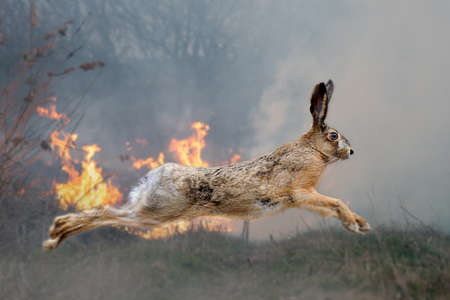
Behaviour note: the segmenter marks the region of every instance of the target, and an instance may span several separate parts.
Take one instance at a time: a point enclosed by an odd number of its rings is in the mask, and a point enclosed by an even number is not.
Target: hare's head
[[[311,145],[313,148],[329,158],[348,159],[354,152],[348,140],[339,132],[335,129],[330,127],[325,123],[328,107],[334,88],[333,82],[330,79],[326,84],[322,82],[315,86],[311,98],[311,104],[310,109],[313,119],[313,125],[308,134]]]

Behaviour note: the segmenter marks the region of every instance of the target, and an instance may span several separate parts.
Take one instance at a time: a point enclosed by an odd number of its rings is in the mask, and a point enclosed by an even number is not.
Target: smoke
[[[312,37],[312,44],[321,44],[320,48],[311,48],[302,43],[280,64],[272,85],[265,90],[253,118],[256,141],[252,152],[260,152],[279,144],[281,140],[295,139],[298,135],[301,123],[308,124],[301,129],[306,130],[311,120],[307,112],[308,99],[314,83],[332,78],[335,82],[335,91],[329,111],[328,122],[350,139],[356,151],[351,160],[333,165],[326,173],[319,188],[321,192],[336,196],[349,202],[354,209],[374,223],[390,221],[401,222],[400,204],[424,221],[443,226],[449,225],[450,208],[447,183],[450,170],[447,157],[450,140],[448,133],[450,105],[448,80],[450,40],[445,37],[449,22],[444,13],[450,6],[445,2],[426,3],[419,1],[390,3],[384,2],[372,3],[354,13],[359,17],[342,19],[332,23],[323,22],[332,11],[323,11],[317,18],[321,34]],[[288,216],[275,216],[261,223],[265,232],[269,227],[282,231],[289,227],[287,219],[298,224],[298,216],[294,213]],[[264,236],[256,227],[256,235]],[[297,88],[291,86],[296,82],[300,83]]]
[[[84,22],[78,34],[72,40],[75,46],[83,45],[76,58],[81,62],[87,59],[103,60],[107,66],[86,93],[84,118],[77,128],[79,145],[97,143],[104,149],[97,157],[108,162],[105,169],[127,169],[116,157],[125,150],[125,142],[144,137],[150,144],[138,153],[141,157],[152,156],[167,149],[171,138],[183,138],[191,134],[189,127],[193,121],[203,121],[211,126],[204,154],[204,160],[214,163],[229,159],[229,149],[240,150],[244,159],[250,159],[298,137],[310,127],[309,97],[315,83],[333,78],[336,89],[329,110],[328,123],[342,132],[352,143],[356,153],[350,160],[333,165],[326,172],[319,187],[320,192],[349,201],[352,208],[372,222],[401,221],[400,202],[423,221],[448,226],[450,213],[448,179],[450,172],[447,156],[450,140],[448,132],[450,105],[449,97],[450,41],[447,37],[449,3],[445,1],[381,1],[366,3],[355,1],[323,1],[319,3],[294,1],[238,1],[234,5],[219,1],[179,1],[118,3],[80,0],[67,3],[56,1],[43,1],[46,5],[38,6],[40,18],[56,25],[63,18],[75,19],[74,28]],[[311,218],[295,209],[282,214],[252,222],[250,233],[253,238],[266,238],[271,234],[287,234]],[[57,88],[58,95],[80,94],[80,82],[88,81],[82,75]]]

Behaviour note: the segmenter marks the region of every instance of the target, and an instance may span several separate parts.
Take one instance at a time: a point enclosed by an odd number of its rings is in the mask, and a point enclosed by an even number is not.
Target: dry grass
[[[402,229],[380,228],[366,236],[354,235],[336,229],[308,231],[278,242],[252,243],[248,245],[239,239],[212,232],[192,232],[165,240],[144,241],[110,229],[94,231],[69,240],[54,252],[48,253],[41,252],[38,244],[20,254],[13,252],[2,256],[0,260],[0,298],[5,299],[112,299],[177,299],[182,297],[186,299],[329,299],[353,297],[360,299],[444,299],[450,291],[450,236],[414,228]]]

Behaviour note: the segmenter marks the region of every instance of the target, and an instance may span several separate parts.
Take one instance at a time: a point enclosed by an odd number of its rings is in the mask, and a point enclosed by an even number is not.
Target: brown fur
[[[97,227],[109,225],[144,227],[150,228],[172,221],[203,216],[222,216],[241,219],[255,218],[274,214],[294,207],[307,209],[320,215],[338,218],[347,230],[361,233],[369,230],[370,226],[364,219],[353,212],[340,200],[320,194],[316,190],[321,176],[327,165],[339,159],[347,159],[353,151],[347,139],[334,129],[328,127],[325,122],[328,106],[333,90],[333,84],[330,80],[327,84],[321,83],[315,86],[311,99],[312,128],[299,139],[281,146],[272,152],[252,160],[224,166],[208,168],[194,168],[171,163],[163,165],[149,172],[131,194],[129,203],[120,208],[96,208],[57,217],[49,231],[50,239],[44,242],[44,248],[49,249],[55,248],[61,241],[74,234]]]

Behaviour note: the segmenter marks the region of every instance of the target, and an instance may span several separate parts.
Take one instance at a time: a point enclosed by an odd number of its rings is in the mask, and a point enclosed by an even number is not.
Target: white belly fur
[[[133,188],[129,195],[129,204],[133,207],[145,206],[151,209],[157,209],[165,207],[169,207],[183,203],[185,199],[177,189],[173,174],[176,169],[180,167],[179,165],[171,163],[167,163],[147,173],[141,180],[138,186]]]

